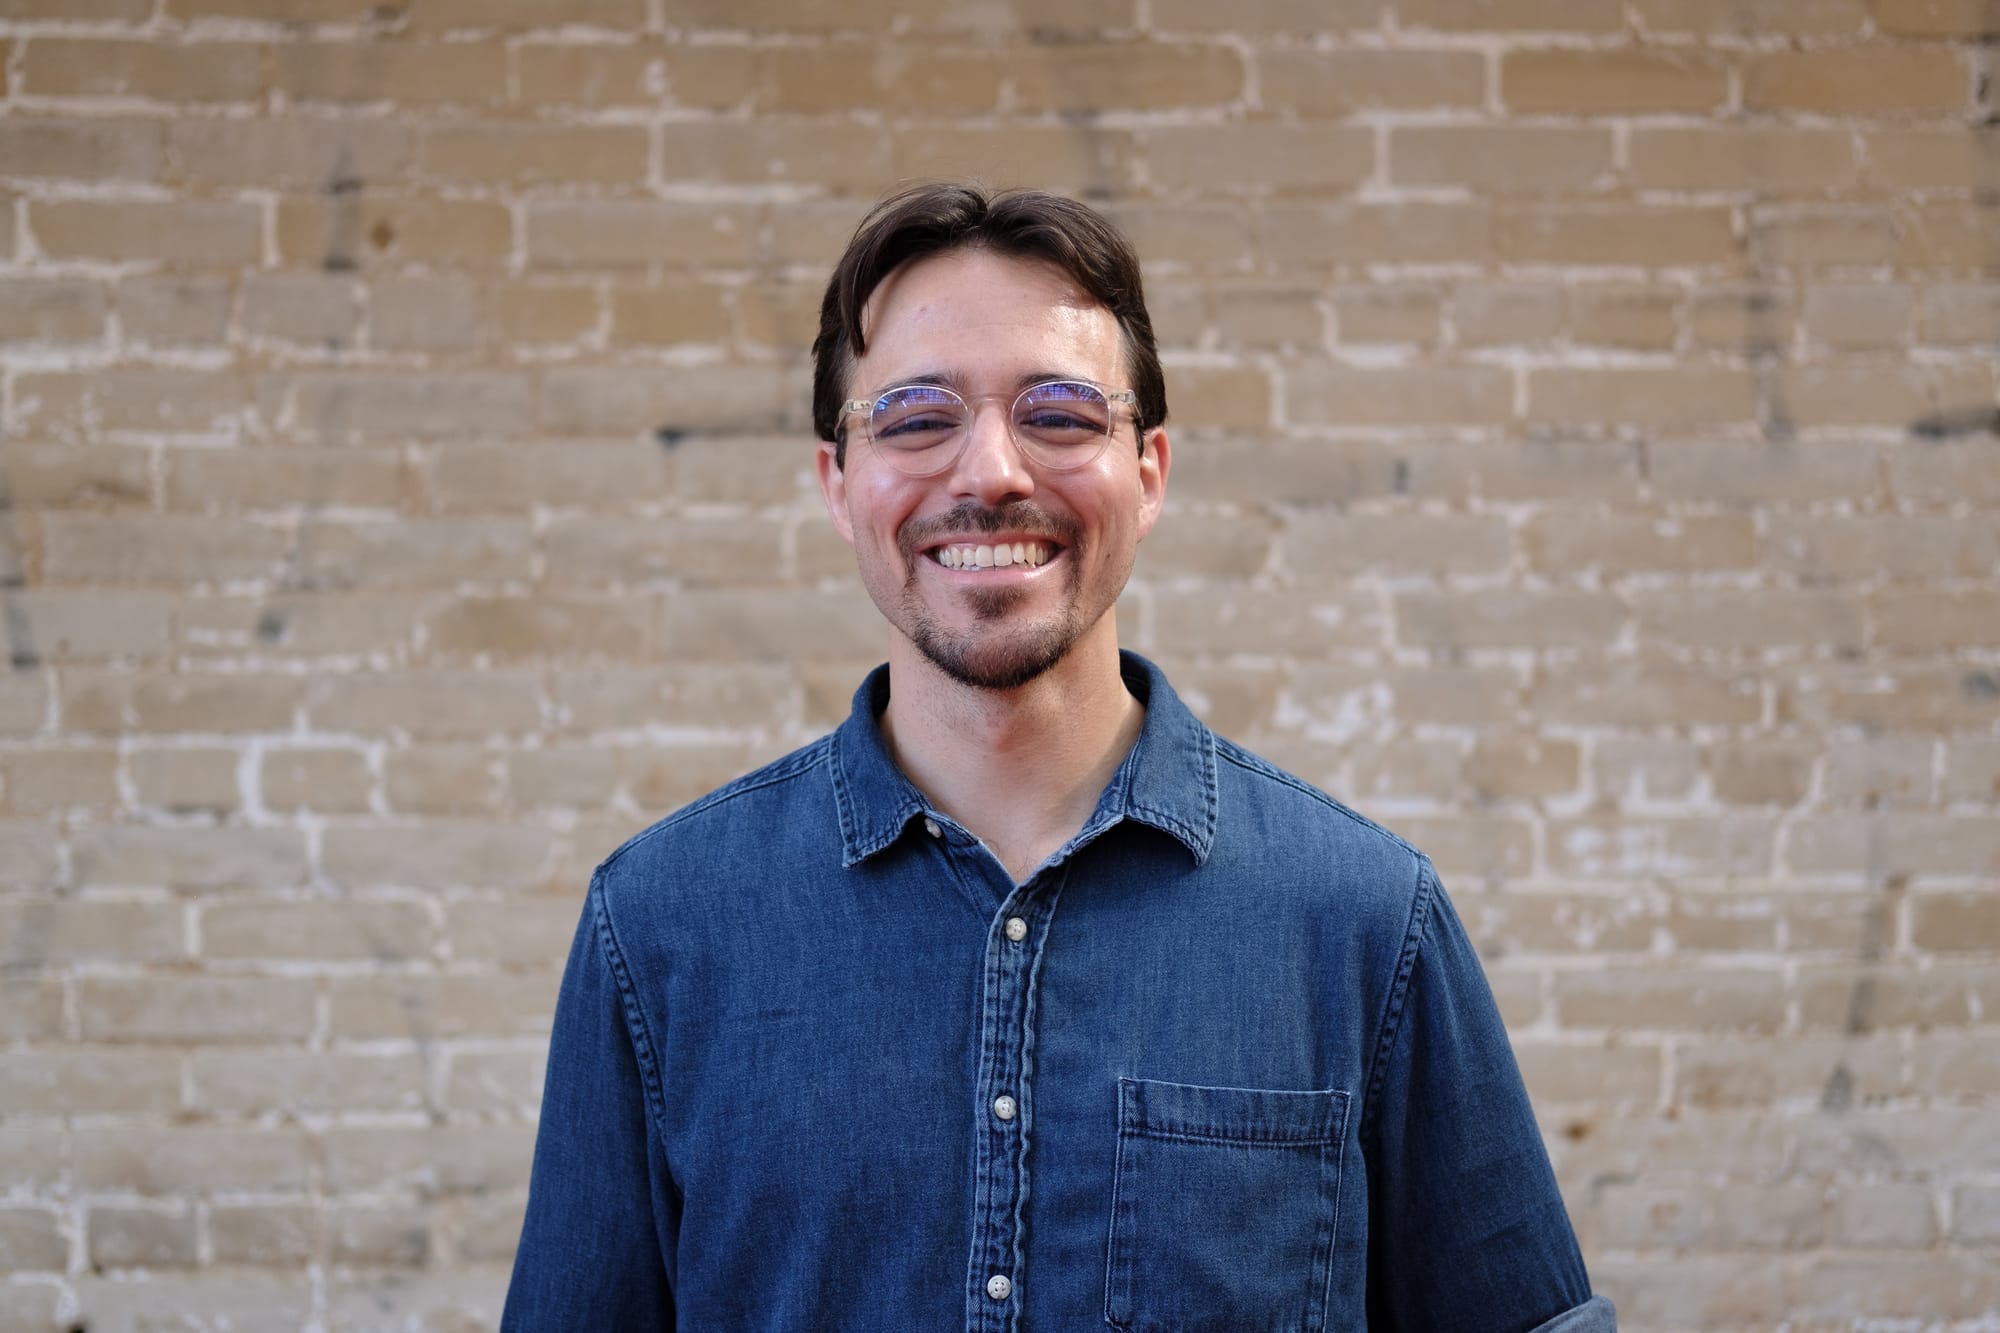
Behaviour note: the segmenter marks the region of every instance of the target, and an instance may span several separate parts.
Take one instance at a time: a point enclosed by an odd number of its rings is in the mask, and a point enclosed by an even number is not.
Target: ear
[[[835,460],[835,444],[822,440],[817,447],[815,459],[818,483],[830,518],[844,541],[852,548],[854,541],[851,518],[848,511],[845,495],[846,480],[843,468]]]
[[[1171,462],[1171,447],[1165,427],[1155,427],[1145,436],[1139,459],[1139,482],[1140,502],[1138,516],[1139,537],[1143,540],[1159,517],[1163,505]]]

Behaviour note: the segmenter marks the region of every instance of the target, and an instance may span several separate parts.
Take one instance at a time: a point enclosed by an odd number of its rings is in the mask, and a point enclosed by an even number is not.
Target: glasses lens
[[[1103,392],[1093,385],[1077,381],[1056,381],[1036,385],[1023,392],[1015,404],[1013,423],[1022,442],[1052,467],[1073,467],[1090,461],[1104,445],[1112,428],[1112,409]]]
[[[916,385],[893,388],[878,398],[869,417],[870,438],[892,465],[907,471],[921,472],[946,463],[969,414],[966,404],[950,390],[935,386]]]

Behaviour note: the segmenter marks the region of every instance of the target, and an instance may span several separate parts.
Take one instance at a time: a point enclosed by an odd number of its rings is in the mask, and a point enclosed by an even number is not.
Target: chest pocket
[[[1341,1157],[1350,1096],[1344,1091],[1283,1091],[1207,1087],[1120,1078],[1117,1152],[1108,1248],[1105,1318],[1111,1326],[1134,1333],[1323,1333],[1338,1211]]]

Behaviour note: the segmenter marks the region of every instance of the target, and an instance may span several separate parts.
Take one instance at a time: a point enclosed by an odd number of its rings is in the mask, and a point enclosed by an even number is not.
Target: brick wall
[[[1014,0],[932,6],[841,0],[0,0],[0,705],[0,1328],[159,1328],[462,1329],[491,1324],[520,1218],[549,1006],[588,867],[630,830],[833,722],[882,635],[810,485],[805,350],[823,272],[869,199],[904,176],[946,174],[1055,186],[1104,202],[1138,238],[1165,343],[1177,450],[1171,513],[1144,552],[1122,622],[1216,724],[1432,849],[1490,965],[1597,1279],[1635,1329],[1991,1327],[2000,1303],[2000,449],[1995,433],[2000,167],[1992,0]]]

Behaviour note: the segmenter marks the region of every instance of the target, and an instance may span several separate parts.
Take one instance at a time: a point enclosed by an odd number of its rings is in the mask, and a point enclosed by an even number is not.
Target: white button
[[[1025,939],[1028,933],[1028,923],[1022,917],[1016,916],[1007,919],[1004,926],[1004,932],[1010,941],[1019,942]]]
[[[941,837],[941,827],[935,820],[927,817],[924,821],[924,825],[927,833],[934,838]]]
[[[1011,1096],[1001,1095],[993,1103],[993,1111],[996,1117],[1003,1121],[1010,1121],[1015,1117],[1018,1108],[1017,1103]]]
[[[1003,1274],[994,1274],[987,1280],[986,1291],[990,1298],[996,1301],[1003,1301],[1009,1298],[1012,1291],[1012,1284],[1009,1278]]]

